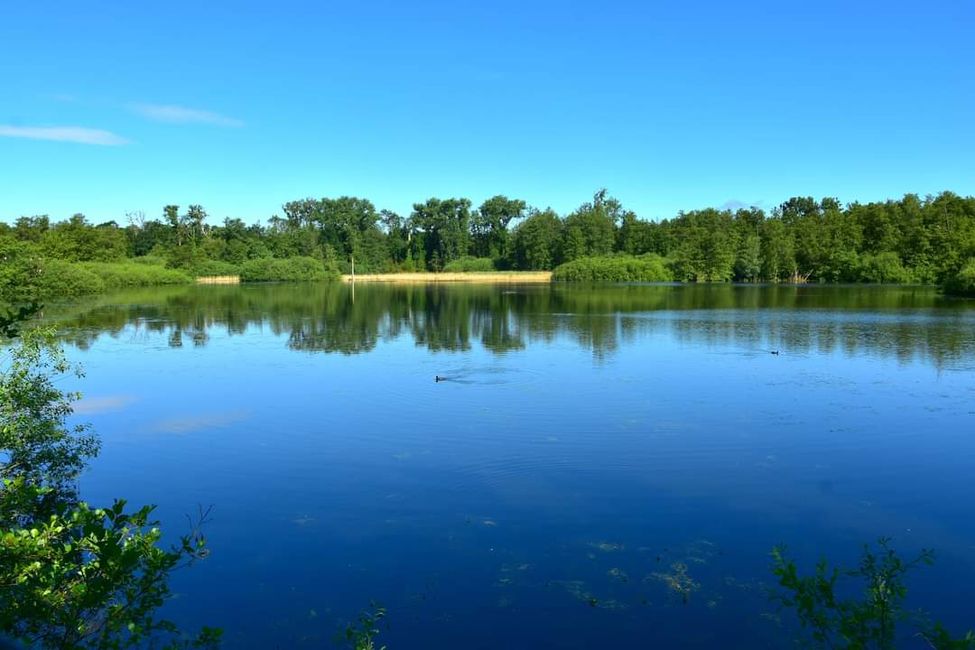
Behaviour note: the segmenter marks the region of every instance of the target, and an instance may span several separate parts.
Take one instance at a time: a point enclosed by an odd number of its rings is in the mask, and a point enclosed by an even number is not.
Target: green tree
[[[711,282],[731,280],[733,276],[737,245],[730,212],[708,209],[681,214],[676,220],[674,225],[677,248],[672,254],[676,279]]]
[[[547,270],[553,268],[555,261],[561,222],[556,213],[549,208],[543,211],[534,211],[513,230],[512,237],[512,249],[511,253],[514,267],[521,270]]]
[[[606,255],[613,251],[616,240],[616,220],[622,220],[624,213],[621,205],[617,200],[607,196],[605,189],[595,193],[592,203],[586,203],[565,218],[562,231],[559,262],[564,263],[580,257]]]
[[[485,257],[497,260],[507,259],[509,246],[509,238],[508,226],[512,221],[523,217],[526,207],[526,203],[520,200],[510,199],[505,196],[499,195],[486,200],[474,213],[471,220],[472,246],[472,254],[477,257]]]
[[[46,215],[29,217],[21,217],[16,220],[13,231],[18,240],[39,243],[44,235],[50,228],[50,218]]]
[[[449,262],[467,254],[469,245],[470,200],[465,198],[438,199],[432,198],[423,203],[414,204],[411,219],[412,224],[424,233],[425,260],[428,270],[439,271]]]
[[[797,275],[797,269],[795,254],[795,242],[785,223],[780,219],[772,218],[763,223],[760,229],[760,246],[762,262],[762,278],[770,282],[779,282],[788,281]]]

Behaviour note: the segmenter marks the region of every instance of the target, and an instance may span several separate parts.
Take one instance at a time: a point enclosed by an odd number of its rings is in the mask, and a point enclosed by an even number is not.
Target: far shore
[[[471,283],[547,283],[551,282],[552,275],[551,271],[519,271],[505,272],[455,272],[437,273],[429,272],[365,274],[355,274],[354,282],[424,283],[466,282]],[[345,273],[342,277],[343,282],[353,282],[353,276]]]

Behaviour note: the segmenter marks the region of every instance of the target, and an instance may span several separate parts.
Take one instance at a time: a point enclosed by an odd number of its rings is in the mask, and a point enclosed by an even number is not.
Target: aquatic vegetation
[[[599,598],[588,590],[585,582],[580,580],[557,580],[549,583],[551,585],[556,585],[561,587],[576,600],[593,608],[608,609],[625,609],[626,605],[618,600],[609,598]]]
[[[684,605],[688,602],[691,594],[699,589],[700,585],[689,576],[687,564],[681,562],[676,562],[671,565],[669,573],[661,572],[654,572],[648,578],[662,582],[673,592],[680,597]]]
[[[615,567],[608,570],[607,573],[608,576],[613,579],[622,582],[628,582],[629,578],[625,571],[619,568]]]
[[[589,603],[594,601],[599,602],[586,588],[586,582],[579,580],[554,580],[550,584],[562,587],[565,591],[578,600]]]
[[[515,565],[503,564],[501,568],[502,573],[518,572],[522,572],[526,571],[531,568],[532,565],[528,563],[520,563]]]
[[[718,552],[717,546],[713,543],[705,539],[696,540],[688,544],[683,550],[687,562],[699,564],[707,564]]]

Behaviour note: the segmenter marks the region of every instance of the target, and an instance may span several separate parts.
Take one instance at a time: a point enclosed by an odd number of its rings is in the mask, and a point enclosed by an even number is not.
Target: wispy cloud
[[[152,120],[163,122],[183,124],[206,124],[225,127],[244,127],[244,122],[238,119],[226,116],[215,112],[174,105],[163,105],[138,103],[130,105],[131,110],[142,116]]]
[[[237,410],[224,412],[208,413],[171,418],[158,421],[151,427],[152,431],[161,433],[184,434],[225,427],[247,419],[249,415],[248,411]]]
[[[73,404],[73,410],[75,414],[82,415],[96,414],[121,410],[136,400],[135,396],[123,395],[112,395],[103,397],[91,398],[84,398],[78,401]]]
[[[115,146],[129,144],[129,140],[114,133],[105,130],[68,126],[53,126],[47,127],[6,125],[0,124],[0,137],[9,137],[39,140],[57,141],[106,146]]]
[[[735,211],[739,209],[754,208],[765,208],[765,201],[760,200],[748,202],[736,199],[729,199],[720,206],[721,210]]]

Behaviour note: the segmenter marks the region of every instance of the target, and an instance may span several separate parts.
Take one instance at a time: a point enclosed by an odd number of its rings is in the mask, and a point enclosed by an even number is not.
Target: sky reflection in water
[[[174,531],[199,504],[214,504],[210,559],[176,577],[171,614],[183,623],[223,625],[230,647],[322,647],[344,621],[374,598],[390,609],[390,649],[445,647],[585,647],[648,644],[712,647],[732,639],[748,647],[780,647],[791,632],[765,597],[770,546],[786,542],[797,557],[853,561],[862,543],[889,534],[899,549],[936,548],[938,564],[911,578],[916,600],[956,627],[974,626],[968,605],[975,597],[975,483],[970,479],[975,452],[975,310],[971,303],[941,300],[931,289],[645,286],[588,287],[358,286],[354,302],[347,286],[276,286],[166,289],[128,293],[48,309],[87,372],[80,417],[95,424],[105,450],[82,482],[87,497],[98,502],[123,495],[133,503],[159,503],[159,516]]]

